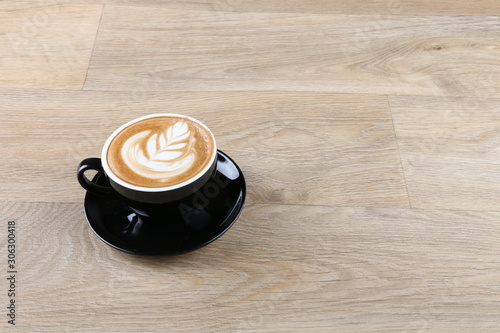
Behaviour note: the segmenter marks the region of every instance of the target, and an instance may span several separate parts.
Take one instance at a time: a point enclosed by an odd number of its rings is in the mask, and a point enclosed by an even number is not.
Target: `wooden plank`
[[[83,87],[102,11],[102,5],[76,5],[70,4],[62,5],[38,6],[31,4],[14,4],[10,2],[0,10],[0,29],[2,33],[0,37],[0,87],[48,88],[79,89]]]
[[[390,332],[413,331],[459,332],[496,331],[500,325],[499,251],[500,189],[500,43],[500,2],[495,0],[459,1],[401,0],[333,1],[237,0],[78,0],[0,1],[0,217],[0,253],[4,275],[0,278],[1,332],[17,329],[7,322],[10,282],[7,273],[9,221],[16,221],[16,325],[19,332]],[[219,148],[231,156],[244,171],[248,188],[246,206],[236,224],[217,241],[195,252],[175,257],[139,257],[116,251],[99,240],[88,227],[82,208],[85,193],[76,180],[76,165],[84,158],[98,155],[107,136],[121,124],[139,116],[159,112],[188,114],[205,122],[215,133]]]
[[[500,99],[490,100],[464,98],[400,97],[390,96],[390,103],[407,183],[412,206],[424,208],[430,207],[456,209],[499,210],[500,194]]]
[[[436,330],[446,332],[468,332],[472,330],[493,330],[498,327],[498,313],[500,309],[500,292],[498,288],[500,256],[498,212],[477,212],[403,209],[393,208],[366,208],[249,204],[234,226],[216,242],[195,252],[175,257],[139,257],[119,252],[102,243],[87,226],[80,204],[0,202],[0,214],[4,219],[16,221],[19,299],[17,329],[25,331],[50,332],[59,331],[90,332],[100,331],[115,332],[222,332],[330,332],[334,329],[349,332],[416,330]],[[1,242],[0,250],[6,254],[6,242]],[[1,228],[0,237],[6,237],[6,228]],[[4,319],[0,324],[4,328],[8,325]]]
[[[117,5],[166,8],[188,10],[209,10],[221,13],[228,12],[252,12],[293,13],[315,13],[379,15],[500,15],[500,3],[495,0],[456,1],[448,0],[439,1],[425,0],[366,0],[361,5],[357,2],[346,0],[310,1],[262,0],[182,0],[171,0],[167,2],[163,0],[79,0],[79,3]],[[72,3],[72,0],[33,0],[28,2],[42,5],[51,4]],[[24,1],[15,1],[19,3]]]
[[[2,200],[20,200],[81,202],[84,193],[76,181],[76,165],[86,157],[99,156],[105,139],[121,124],[145,114],[163,112],[172,112],[190,115],[205,122],[215,133],[219,148],[234,158],[244,171],[248,184],[249,200],[259,202],[391,206],[408,206],[408,200],[386,97],[363,95],[337,95],[316,93],[256,92],[211,92],[166,94],[162,93],[136,93],[73,91],[4,90],[0,92],[0,104],[5,120],[1,122],[0,141],[5,158],[0,168],[0,184]]]
[[[154,80],[155,86],[149,89],[170,91],[223,90],[290,90],[357,93],[489,97],[496,97],[500,92],[499,16],[480,17],[468,16],[387,16],[389,17],[322,14],[232,12],[221,15],[212,11],[190,11],[171,9],[113,6],[106,6],[85,87],[90,90],[139,90],[143,80]]]

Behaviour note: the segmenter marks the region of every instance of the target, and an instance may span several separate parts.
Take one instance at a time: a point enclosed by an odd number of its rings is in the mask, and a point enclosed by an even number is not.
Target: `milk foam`
[[[193,132],[189,130],[188,124],[182,121],[178,121],[164,131],[159,133],[155,133],[151,130],[145,130],[137,133],[126,140],[121,150],[121,157],[131,170],[143,177],[159,181],[168,179],[179,175],[189,170],[192,166],[196,159],[196,153],[193,147],[196,140]]]

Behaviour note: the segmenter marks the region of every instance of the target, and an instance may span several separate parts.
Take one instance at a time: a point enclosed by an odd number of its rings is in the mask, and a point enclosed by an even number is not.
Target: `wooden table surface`
[[[0,308],[0,332],[485,332],[500,331],[500,2],[496,0],[460,1],[443,0],[297,1],[275,0],[80,0],[0,1]],[[206,247],[180,256],[148,257],[125,254],[99,241],[87,224],[83,209],[84,191],[76,181],[76,167],[83,158],[99,156],[103,143],[114,129],[133,118],[156,112],[176,112],[199,118],[213,130],[220,149],[237,161],[247,180],[247,200],[241,216],[227,233]],[[14,267],[9,267],[9,238],[15,239]],[[15,310],[7,309],[14,299]]]

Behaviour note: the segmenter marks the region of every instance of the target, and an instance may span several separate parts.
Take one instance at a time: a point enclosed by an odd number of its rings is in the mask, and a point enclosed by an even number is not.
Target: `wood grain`
[[[260,12],[293,13],[315,13],[378,15],[500,15],[500,3],[495,0],[456,1],[448,0],[439,1],[423,0],[418,1],[412,0],[364,0],[361,6],[359,2],[344,0],[314,1],[261,0],[181,0],[171,0],[167,2],[163,0],[79,0],[79,3],[117,5],[166,8],[185,10],[210,10],[218,12]],[[75,3],[70,0],[33,0],[28,2],[42,5],[49,4]],[[15,1],[19,3],[24,1]]]
[[[102,11],[102,5],[78,5],[70,4],[64,5],[38,6],[30,4],[15,4],[4,5],[0,13],[0,62],[0,87],[7,87],[82,89],[84,83],[97,30]]]
[[[202,324],[204,332],[267,332],[396,331],[400,329],[418,331],[468,332],[476,329],[491,330],[496,328],[500,306],[499,276],[498,271],[500,246],[497,241],[499,213],[381,208],[346,208],[257,204],[248,206],[239,221],[221,239],[198,251],[177,257],[165,258],[137,257],[122,253],[107,246],[94,236],[86,224],[80,204],[0,202],[0,216],[17,222],[19,269],[19,321],[16,329],[33,332],[69,331],[80,332],[173,332],[198,331]],[[32,253],[43,254],[43,265]],[[5,238],[5,227],[0,233]],[[4,242],[0,251],[5,252]],[[3,320],[0,327],[7,327]]]
[[[486,100],[466,98],[453,99],[445,98],[396,97],[392,96],[390,102],[399,146],[412,207],[426,208],[431,207],[453,209],[499,210],[500,193],[500,100]]]
[[[91,90],[137,90],[142,88],[141,81],[151,80],[155,83],[149,90],[300,90],[345,93],[402,94],[420,95],[494,97],[500,93],[499,16],[482,17],[464,16],[455,17],[401,16],[387,17],[321,14],[269,13],[227,13],[221,16],[211,11],[186,12],[181,10],[116,6],[106,6],[104,12],[85,87]]]
[[[236,332],[240,333],[321,332],[494,332],[500,327],[500,247],[499,242],[500,162],[500,2],[495,0],[459,1],[401,0],[333,1],[237,0],[25,0],[0,2],[0,259],[0,319],[0,332]],[[76,166],[83,158],[99,156],[105,138],[120,125],[138,116],[161,112],[188,114],[205,122],[216,135],[218,146],[242,167],[247,183],[247,204],[235,225],[217,241],[195,252],[175,257],[138,257],[107,247],[88,227],[82,207],[85,193],[76,180]],[[16,221],[16,328],[7,323],[8,287],[6,272],[8,221]]]
[[[215,134],[219,148],[232,156],[243,169],[249,184],[249,200],[257,202],[383,206],[408,207],[408,199],[390,115],[386,98],[366,95],[336,95],[316,93],[293,93],[279,92],[239,93],[217,92],[164,94],[147,93],[131,94],[127,93],[58,91],[0,90],[0,105],[6,119],[1,126],[0,142],[6,156],[1,167],[0,184],[2,199],[46,201],[81,202],[84,192],[76,182],[76,167],[81,160],[88,157],[99,156],[105,139],[121,124],[145,114],[163,112],[187,114],[206,122]]]

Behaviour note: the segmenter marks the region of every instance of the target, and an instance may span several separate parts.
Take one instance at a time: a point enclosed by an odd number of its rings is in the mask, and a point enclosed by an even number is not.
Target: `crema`
[[[179,185],[196,177],[210,164],[216,148],[213,136],[207,128],[187,117],[177,116],[158,116],[140,120],[124,128],[114,136],[109,145],[106,155],[106,161],[112,173],[124,182],[136,186],[151,188],[161,188]]]

